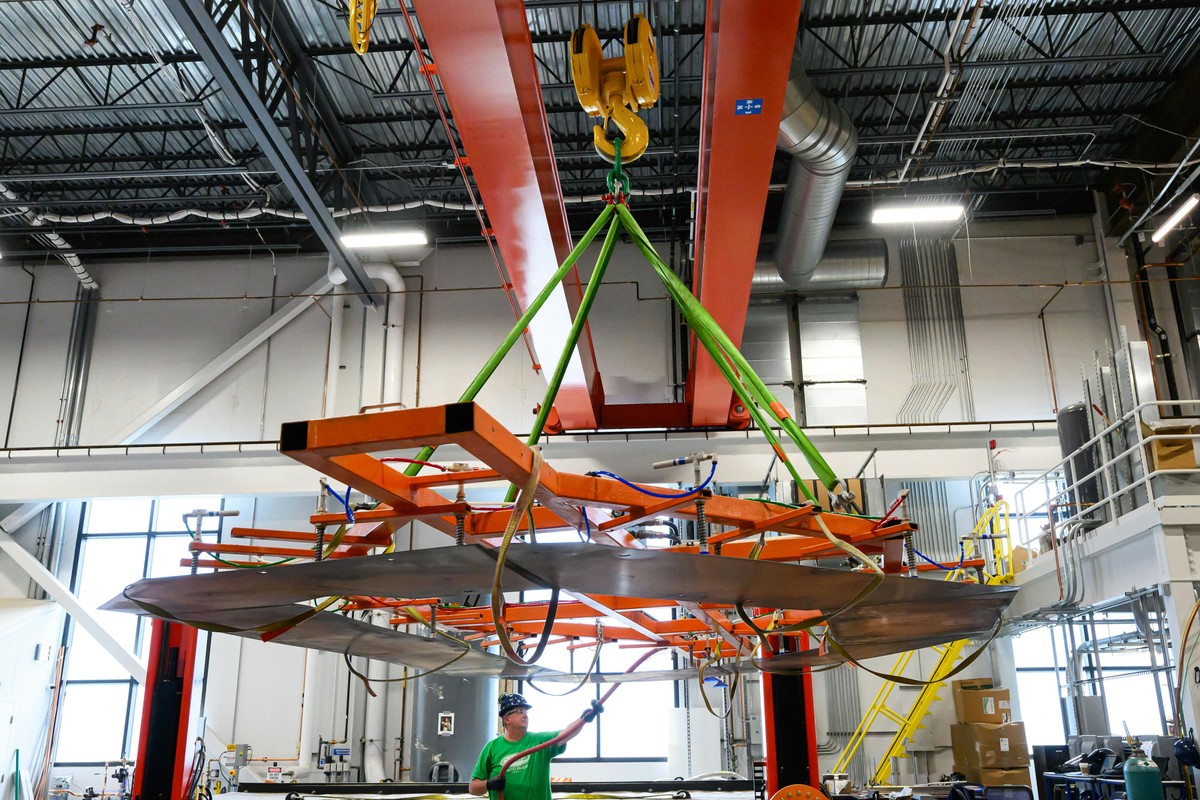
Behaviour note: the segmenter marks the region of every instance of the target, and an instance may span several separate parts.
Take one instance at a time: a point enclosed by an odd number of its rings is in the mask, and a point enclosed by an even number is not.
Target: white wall
[[[52,602],[0,599],[0,688],[0,797],[10,796],[13,789],[13,771],[19,754],[23,782],[28,778],[36,779],[35,768],[41,763],[46,747],[46,723],[58,652],[58,632],[62,616]]]
[[[1104,268],[1090,217],[979,223],[954,234],[976,420],[1049,419],[1054,411],[1044,339],[1037,314],[1061,284],[1101,281]],[[894,422],[911,381],[897,235],[888,236],[891,269],[886,290],[861,292],[859,308],[870,422]],[[1045,311],[1059,408],[1081,398],[1080,364],[1091,364],[1092,351],[1105,352],[1111,329],[1103,288],[1092,284],[1065,287]],[[960,421],[957,404],[947,404],[938,421]],[[1133,324],[1125,299],[1120,306],[1121,324]],[[996,284],[1041,284],[1032,288],[1002,287]],[[1122,299],[1128,296],[1128,287],[1117,288]],[[1107,252],[1110,267],[1117,254]],[[1130,328],[1131,338],[1139,338],[1135,328]],[[1114,277],[1124,279],[1123,270]]]

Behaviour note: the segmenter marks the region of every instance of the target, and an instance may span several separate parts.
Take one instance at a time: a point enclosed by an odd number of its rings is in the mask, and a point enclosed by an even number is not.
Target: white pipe
[[[406,296],[406,283],[395,267],[389,264],[370,263],[365,265],[365,270],[368,276],[385,284],[389,292],[386,309],[384,362],[383,403],[399,403],[402,399],[403,355]]]
[[[328,361],[326,379],[324,413],[326,417],[336,416],[338,383],[340,374],[344,316],[344,303],[339,290],[335,288],[332,293],[332,305],[330,311],[330,328]]]
[[[402,398],[403,354],[406,295],[407,287],[404,279],[392,264],[376,262],[363,265],[368,276],[385,284],[389,293],[386,307],[383,388],[381,403],[399,403]],[[347,278],[340,268],[333,264],[331,259],[327,273],[328,280],[336,286],[345,283]]]
[[[313,764],[313,757],[316,747],[319,681],[318,669],[320,662],[319,652],[311,649],[305,649],[305,671],[304,675],[297,770],[297,780],[311,771]]]
[[[58,234],[52,231],[37,234],[56,249],[55,255],[73,270],[82,285],[88,289],[100,289],[99,285],[89,273],[78,256],[72,249],[70,244]],[[17,205],[18,209],[28,220],[32,226],[39,227],[46,225],[46,221],[35,212],[28,205]],[[0,195],[11,201],[21,202],[21,198],[5,185],[0,184]]]
[[[373,697],[367,694],[364,722],[364,780],[368,783],[381,783],[386,777],[383,760],[383,743],[385,728],[388,667],[387,663],[373,658],[368,664],[367,673],[368,681],[381,688],[377,696]],[[377,619],[383,615],[375,614]],[[368,266],[368,275],[372,274]]]

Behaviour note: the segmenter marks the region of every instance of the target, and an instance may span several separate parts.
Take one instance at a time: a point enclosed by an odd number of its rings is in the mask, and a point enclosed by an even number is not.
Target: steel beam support
[[[140,683],[145,683],[146,671],[135,655],[114,638],[95,617],[92,611],[82,604],[72,592],[37,559],[8,534],[8,530],[15,530],[46,507],[48,502],[24,505],[0,525],[0,551],[6,554],[44,590],[125,669]]]
[[[434,0],[415,0],[415,7],[476,182],[509,277],[522,309],[526,308],[569,253],[572,246],[524,5],[520,0],[463,0],[454,4]],[[554,404],[564,428],[576,430],[596,428],[596,409],[603,397],[589,330],[584,329]],[[572,269],[559,290],[544,306],[529,328],[540,360],[555,358],[561,352],[575,312],[583,296],[577,271]]]
[[[794,784],[820,785],[820,772],[816,747],[816,732],[811,671],[807,668],[799,674],[790,675],[770,673],[764,670],[762,680],[767,796],[771,797],[781,788]],[[787,640],[787,647],[798,644],[797,650],[802,650],[807,640],[807,636],[800,636],[801,642],[794,643],[790,636]],[[783,642],[782,637],[773,636],[772,640],[778,648]],[[772,655],[764,652],[764,659]]]
[[[352,288],[366,305],[375,306],[382,302],[373,282],[354,253],[341,245],[339,228],[319,192],[306,175],[302,166],[246,74],[201,0],[166,0],[166,6],[207,66],[224,94],[224,98],[234,109],[258,143],[333,260],[346,276]]]
[[[7,174],[0,176],[0,184],[36,183],[86,182],[96,180],[114,180],[126,182],[132,179],[159,178],[215,177],[239,176],[252,173],[247,167],[200,167],[169,169],[137,169],[114,171],[79,171],[48,173],[25,173]]]
[[[55,106],[47,107],[27,106],[16,108],[0,108],[0,118],[7,118],[23,116],[79,115],[86,114],[129,112],[141,113],[180,110],[195,110],[202,107],[202,103],[189,101],[178,102],[142,103],[119,103],[104,105]]]
[[[722,13],[722,0],[710,0],[706,23],[699,179],[696,210],[693,292],[736,346],[741,344],[782,110],[784,95],[800,13],[800,0],[744,0]],[[729,423],[732,392],[714,361],[693,339],[691,367],[686,390],[693,426],[724,426]]]
[[[131,443],[252,351],[314,303],[317,297],[329,291],[331,285],[326,278],[321,278],[260,324],[133,420],[114,436],[113,440],[119,443]]]
[[[269,22],[266,33],[276,40],[276,47],[285,54],[292,75],[291,80],[299,86],[304,100],[312,104],[322,132],[327,137],[337,159],[346,165],[357,158],[356,148],[347,130],[340,122],[336,106],[331,98],[331,93],[315,61],[306,54],[303,41],[292,14],[281,0],[260,0],[261,15]],[[380,202],[379,193],[370,182],[364,182],[361,186],[365,201],[372,204]]]

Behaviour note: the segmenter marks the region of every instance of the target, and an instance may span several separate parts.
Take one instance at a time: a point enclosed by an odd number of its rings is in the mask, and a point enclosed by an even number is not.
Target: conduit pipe
[[[100,288],[98,282],[88,273],[81,260],[67,241],[53,231],[48,231],[37,235],[56,250],[56,256],[72,269],[84,288],[96,290]],[[0,196],[16,203],[16,207],[26,218],[31,226],[38,227],[45,225],[45,220],[26,205],[21,204],[23,200],[5,185],[0,183]]]
[[[368,276],[385,284],[388,291],[386,309],[383,389],[381,403],[392,404],[401,402],[402,395],[404,326],[405,322],[406,282],[395,267],[390,264],[376,262],[363,265]],[[346,283],[347,277],[331,260],[327,274],[329,281],[335,285]]]
[[[836,104],[820,95],[812,85],[803,68],[799,40],[796,42],[784,103],[784,115],[779,128],[778,147],[794,156],[779,222],[779,236],[773,260],[784,281],[797,291],[813,288],[844,289],[881,285],[886,278],[886,258],[882,275],[842,276],[832,269],[827,272],[819,270],[840,199],[857,147],[857,133],[848,114]]]

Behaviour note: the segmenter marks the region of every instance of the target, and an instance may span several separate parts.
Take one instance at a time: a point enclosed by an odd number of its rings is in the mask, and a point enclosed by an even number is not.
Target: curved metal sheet
[[[428,638],[375,625],[333,612],[323,611],[269,640],[277,643],[372,659],[414,668],[420,671],[439,669],[446,674],[475,675],[491,675],[508,678],[521,678],[555,672],[541,667],[525,667],[512,663],[505,658],[473,647],[461,659],[462,648],[444,639]],[[186,622],[240,628],[230,633],[246,638],[260,639],[262,635],[255,628],[293,619],[311,609],[301,605],[282,605],[277,606],[207,612]]]
[[[611,547],[585,543],[517,545],[510,547],[503,583],[506,592],[545,587],[595,594],[657,598],[696,603],[744,604],[748,606],[833,612],[849,604],[873,579],[869,574],[845,570],[725,557]],[[426,597],[490,592],[495,566],[495,550],[480,545],[456,546],[232,572],[142,580],[103,607],[109,610],[136,610],[140,602],[182,617],[201,612],[280,605],[331,596]],[[952,616],[965,600],[976,597],[994,598],[995,608],[1007,607],[1015,589],[887,576],[863,602],[835,620],[835,636],[840,626],[868,627],[885,635],[891,626],[914,624],[918,630],[928,614],[943,613]],[[902,604],[923,603],[906,613]]]

